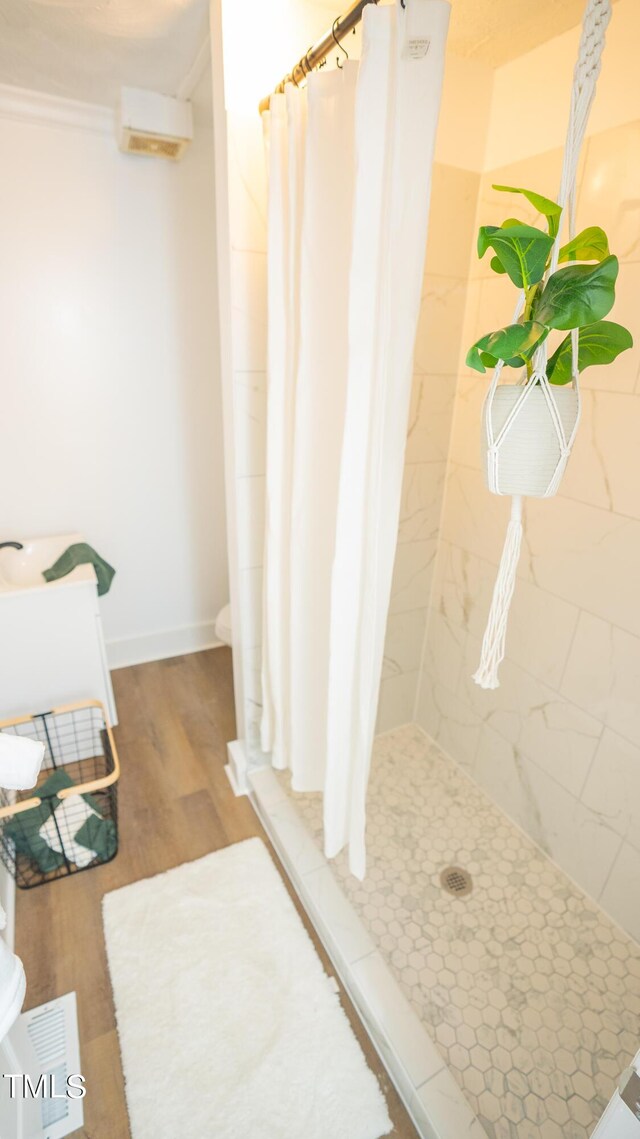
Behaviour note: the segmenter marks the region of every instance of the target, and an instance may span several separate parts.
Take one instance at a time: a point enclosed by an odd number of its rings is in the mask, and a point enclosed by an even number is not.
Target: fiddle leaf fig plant
[[[490,246],[493,250],[503,269],[518,287],[526,288],[538,282],[542,277],[553,242],[552,237],[535,228],[509,218],[501,227],[485,226],[480,228],[478,238],[478,254],[481,258]]]
[[[558,204],[547,198],[533,191],[525,189],[501,185],[495,185],[494,188],[498,191],[522,194],[534,207],[541,214],[546,217],[550,236],[553,238],[557,235],[561,217],[562,209]]]
[[[599,226],[587,227],[559,250],[559,268],[548,275],[552,248],[559,229],[562,210],[560,205],[533,191],[522,188],[496,185],[495,190],[523,195],[546,220],[548,232],[510,217],[499,226],[484,226],[479,229],[477,248],[480,259],[492,249],[491,269],[499,275],[506,274],[515,285],[524,291],[524,307],[518,322],[481,336],[469,349],[466,361],[469,367],[483,373],[502,359],[506,366],[527,369],[527,376],[532,374],[534,353],[553,330],[578,330],[578,371],[597,364],[608,364],[633,344],[630,332],[619,324],[605,320],[614,303],[616,281],[619,267],[617,258],[610,253],[607,236]],[[571,331],[547,360],[547,377],[552,384],[563,385],[572,381]]]
[[[602,320],[579,329],[578,358],[578,367],[580,372],[593,365],[610,363],[622,352],[632,346],[632,338],[627,329],[613,322]],[[554,384],[563,385],[571,381],[571,335],[565,337],[553,354],[549,358],[547,364],[547,378]]]
[[[600,227],[592,226],[582,231],[562,247],[559,252],[559,262],[574,261],[600,261],[609,256],[609,249],[607,236]]]

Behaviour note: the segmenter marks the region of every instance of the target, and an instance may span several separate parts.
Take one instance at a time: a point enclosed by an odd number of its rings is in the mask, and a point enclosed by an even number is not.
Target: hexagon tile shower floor
[[[349,875],[344,857],[336,859],[334,872],[441,1051],[491,1139],[586,1139],[636,1048],[640,998],[640,947],[620,931],[416,726],[406,726],[376,740],[368,805],[368,874],[363,883]],[[472,875],[473,891],[458,898],[443,890],[439,873],[451,863]],[[322,839],[320,796],[296,794],[293,799],[318,842]]]

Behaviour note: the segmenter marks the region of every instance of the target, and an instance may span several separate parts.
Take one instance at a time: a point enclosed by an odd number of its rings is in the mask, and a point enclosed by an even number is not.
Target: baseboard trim
[[[250,789],[248,781],[248,769],[245,746],[243,740],[236,740],[227,743],[228,762],[225,766],[225,771],[236,797],[247,795]]]
[[[119,639],[108,641],[106,647],[108,667],[112,671],[117,669],[219,647],[223,644],[215,635],[215,621],[160,631],[137,637]]]

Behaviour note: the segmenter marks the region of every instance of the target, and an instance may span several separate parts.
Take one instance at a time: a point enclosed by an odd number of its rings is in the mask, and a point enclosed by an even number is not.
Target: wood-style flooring
[[[101,900],[104,893],[254,835],[267,838],[247,798],[234,798],[224,771],[227,741],[235,738],[231,651],[222,648],[119,670],[112,674],[119,716],[116,738],[122,769],[119,791],[119,854],[112,863],[29,891],[18,891],[16,950],[24,962],[28,982],[26,1008],[35,1006],[74,989],[78,997],[82,1071],[86,1079],[85,1125],[75,1139],[130,1139],[118,1040],[102,929]],[[341,999],[369,1062],[385,1092],[396,1139],[415,1139],[416,1132],[345,993]],[[304,914],[302,915],[328,971],[332,969]]]

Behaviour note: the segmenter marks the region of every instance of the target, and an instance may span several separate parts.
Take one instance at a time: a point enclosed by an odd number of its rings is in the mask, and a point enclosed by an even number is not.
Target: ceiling
[[[207,41],[208,0],[0,0],[0,82],[113,107],[121,85],[132,85],[176,96]],[[449,47],[455,53],[496,67],[581,22],[584,0],[453,0]],[[325,31],[324,22],[347,7],[348,0],[305,0],[318,8],[318,35]]]
[[[451,50],[456,54],[483,62],[493,67],[499,66],[579,24],[583,16],[586,0],[451,0],[452,10],[448,43]]]
[[[131,85],[175,96],[197,58],[208,31],[208,0],[0,0],[0,83],[27,88],[113,107],[121,85]]]

